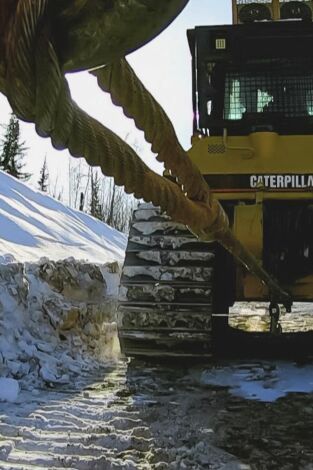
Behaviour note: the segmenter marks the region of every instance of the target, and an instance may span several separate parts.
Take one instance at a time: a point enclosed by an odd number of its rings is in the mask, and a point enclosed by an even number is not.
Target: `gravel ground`
[[[207,384],[199,378],[212,366],[185,368],[169,365],[150,365],[136,361],[122,361],[102,371],[101,377],[90,377],[88,381],[77,382],[71,389],[49,389],[36,392],[21,392],[16,404],[0,403],[0,469],[75,469],[79,470],[134,469],[242,469],[313,469],[312,437],[313,433],[313,394],[292,393],[271,403],[251,400],[233,395],[227,387]],[[241,367],[257,370],[254,365],[247,363]]]
[[[42,388],[36,383],[31,391],[21,390],[15,403],[0,402],[0,470],[68,469],[79,470],[134,469],[142,470],[157,469],[276,470],[313,470],[313,359],[303,362],[251,359],[246,359],[231,360],[224,358],[208,364],[196,365],[172,363],[150,364],[140,361],[119,360],[97,370],[91,369],[89,374],[77,375],[70,385],[50,384],[50,388]],[[242,322],[245,330],[249,329],[245,322],[259,322],[259,330],[267,330],[267,321],[257,305]],[[299,329],[306,332],[310,306],[296,318]],[[290,322],[289,318],[285,318],[287,327]]]
[[[153,378],[154,371],[141,364],[133,366],[121,361],[110,369],[104,370],[102,381],[90,377],[90,383],[77,383],[73,390],[42,390],[37,393],[21,392],[17,404],[1,404],[0,445],[0,469],[44,469],[67,468],[83,470],[96,469],[134,469],[199,468],[228,469],[245,468],[238,465],[235,458],[213,446],[210,426],[202,414],[205,390],[197,390],[197,400],[200,406],[191,405],[189,398],[195,398],[192,391],[182,394],[167,384],[158,374]],[[186,425],[194,408],[195,414],[190,423]]]
[[[152,401],[150,408],[143,407],[143,415],[157,441],[163,447],[168,458],[163,468],[191,469],[232,468],[264,470],[272,469],[305,470],[313,469],[313,451],[312,447],[313,425],[313,393],[292,392],[273,402],[265,402],[244,398],[230,393],[228,387],[206,385],[200,378],[213,367],[185,369],[160,368],[148,369],[139,364],[131,366],[128,371],[129,383],[134,386],[134,393],[140,404],[140,396],[149,397]],[[232,365],[235,372],[244,369],[252,372],[256,381],[261,380],[260,373],[261,365],[272,377],[272,386],[274,386],[276,365],[267,361],[256,363],[253,361],[237,364],[238,370]],[[222,450],[228,452],[237,462],[227,461],[226,454],[220,454]],[[221,372],[230,365],[219,364]],[[298,364],[299,369],[305,366]]]

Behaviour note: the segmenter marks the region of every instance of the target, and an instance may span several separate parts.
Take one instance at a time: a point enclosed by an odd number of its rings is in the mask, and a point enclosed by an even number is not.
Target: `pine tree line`
[[[46,155],[44,159],[43,165],[40,171],[40,177],[38,181],[38,186],[40,190],[44,192],[48,192],[49,184],[48,182],[49,178],[49,174],[47,164],[47,160]]]
[[[68,194],[68,204],[73,208],[87,212],[94,217],[121,231],[128,232],[132,212],[136,204],[135,199],[131,196],[125,194],[123,188],[116,186],[112,178],[108,178],[102,175],[100,176],[97,169],[89,167],[87,175],[85,172],[87,167],[81,161],[77,164],[73,164],[71,158],[69,162],[68,185],[69,189]],[[18,179],[26,181],[31,177],[31,174],[23,170],[25,166],[24,159],[26,155],[26,151],[25,142],[21,142],[20,129],[19,121],[12,112],[8,125],[4,126],[4,135],[0,143],[0,169],[13,176]],[[49,174],[46,155],[37,182],[39,190],[49,193],[58,200],[62,200],[63,187],[60,191],[57,177],[53,189],[49,183]]]
[[[16,178],[26,181],[30,178],[31,174],[22,170],[26,166],[23,161],[26,154],[25,142],[20,142],[20,129],[19,122],[15,115],[12,113],[8,124],[5,128],[4,136],[0,143],[0,169],[6,172]]]
[[[73,208],[86,212],[122,232],[128,233],[132,213],[137,204],[137,202],[133,196],[125,194],[123,187],[120,187],[115,184],[113,178],[107,177],[101,174],[97,168],[88,167],[82,160],[76,161],[70,158],[68,171],[69,197],[69,205]]]
[[[90,205],[89,212],[91,215],[104,222],[120,231],[127,233],[129,229],[132,213],[137,203],[133,196],[126,195],[123,188],[116,185],[112,178],[103,177],[99,178],[97,170],[91,168],[90,183]]]

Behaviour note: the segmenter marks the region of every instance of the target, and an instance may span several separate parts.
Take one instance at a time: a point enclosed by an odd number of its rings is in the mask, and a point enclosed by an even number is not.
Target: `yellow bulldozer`
[[[192,62],[193,129],[192,146],[188,153],[227,215],[232,233],[251,253],[259,264],[290,296],[284,307],[290,311],[292,301],[313,302],[313,22],[313,1],[265,0],[233,0],[233,25],[199,26],[187,32]],[[119,315],[119,334],[123,352],[130,356],[212,356],[215,327],[227,329],[229,307],[237,301],[268,301],[271,320],[271,333],[279,334],[279,299],[273,297],[267,285],[238,263],[220,243],[204,241],[194,236],[185,225],[175,222],[157,207],[142,203],[134,213],[122,276]],[[171,173],[167,172],[167,177],[173,180]]]
[[[271,337],[282,337],[279,317],[281,305],[290,312],[293,301],[313,301],[313,243],[312,238],[313,154],[313,74],[312,47],[313,43],[312,0],[233,0],[233,25],[201,27],[188,31],[192,63],[193,126],[192,147],[187,153],[180,145],[171,122],[157,102],[145,88],[124,57],[155,37],[185,8],[190,0],[0,0],[0,92],[5,94],[17,118],[35,123],[38,135],[50,138],[55,149],[67,149],[74,158],[84,157],[89,164],[98,167],[137,198],[146,201],[134,213],[122,276],[119,315],[119,335],[123,352],[130,356],[210,357],[218,344],[225,344],[232,338],[227,319],[229,308],[237,301],[266,301],[269,305]],[[72,99],[65,73],[87,70],[96,77],[99,85],[139,128],[166,169],[165,177],[155,174],[122,139],[82,110]]]

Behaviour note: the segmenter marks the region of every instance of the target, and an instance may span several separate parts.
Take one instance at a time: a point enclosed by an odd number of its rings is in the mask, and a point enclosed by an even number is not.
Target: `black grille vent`
[[[260,61],[256,63],[245,64],[244,68],[241,72],[240,67],[229,67],[226,73],[224,105],[224,119],[231,120],[241,120],[250,115],[259,114],[270,115],[274,114],[289,118],[296,117],[304,117],[313,116],[313,62],[304,61],[273,60],[271,61]]]

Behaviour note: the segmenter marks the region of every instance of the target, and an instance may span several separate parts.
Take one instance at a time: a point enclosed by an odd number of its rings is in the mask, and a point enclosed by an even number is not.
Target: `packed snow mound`
[[[45,256],[53,260],[64,259],[70,257],[78,259],[87,260],[92,263],[122,262],[126,245],[126,236],[102,222],[82,212],[68,208],[64,204],[45,194],[30,187],[0,170],[0,263],[7,264],[16,260],[20,262],[29,261],[36,261]]]
[[[0,400],[14,401],[17,397],[20,388],[30,390],[43,387],[70,384],[74,386],[78,379],[94,373],[109,361],[115,360],[119,354],[116,323],[116,302],[120,268],[116,262],[103,265],[83,263],[70,258],[63,261],[54,262],[44,258],[38,263],[13,263],[0,265]]]

